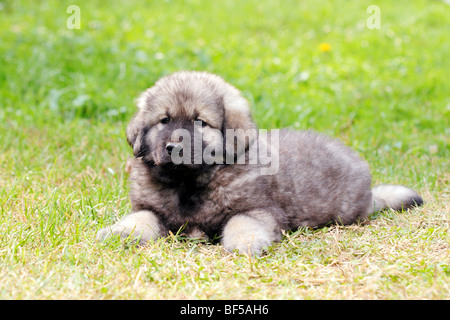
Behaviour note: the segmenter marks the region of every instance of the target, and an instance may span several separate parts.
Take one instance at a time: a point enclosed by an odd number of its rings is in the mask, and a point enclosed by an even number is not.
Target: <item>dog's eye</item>
[[[170,118],[168,117],[161,119],[160,123],[165,124],[166,124],[170,122]]]
[[[202,127],[208,126],[206,125],[208,124],[204,121],[200,119],[196,119],[195,121],[201,122]]]

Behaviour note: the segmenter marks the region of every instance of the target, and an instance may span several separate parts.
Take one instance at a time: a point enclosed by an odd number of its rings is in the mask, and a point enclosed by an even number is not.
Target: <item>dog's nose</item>
[[[166,149],[169,155],[171,155],[174,148],[175,148],[179,151],[178,152],[182,150],[182,145],[178,143],[171,142],[167,143],[166,148]]]

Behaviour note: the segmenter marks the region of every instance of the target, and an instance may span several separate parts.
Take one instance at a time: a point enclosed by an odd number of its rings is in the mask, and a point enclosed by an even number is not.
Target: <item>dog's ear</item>
[[[151,97],[151,87],[140,94],[140,96],[136,99],[136,103],[138,111],[133,117],[128,126],[126,130],[126,134],[127,140],[129,144],[133,149],[133,153],[136,158],[144,155],[146,150],[144,150],[145,146],[143,140],[148,130],[148,128],[145,123],[145,113]]]
[[[237,91],[225,95],[222,100],[224,111],[223,131],[227,162],[231,160],[230,157],[236,159],[249,148],[249,146],[255,139],[257,135],[257,128],[251,117],[249,105],[246,99],[241,96],[240,92],[235,89]]]
[[[137,157],[141,156],[142,142],[143,133],[144,129],[144,124],[141,118],[140,112],[139,112],[134,115],[134,116],[130,122],[126,130],[126,134],[127,140],[129,144],[133,149],[133,153],[135,157]]]

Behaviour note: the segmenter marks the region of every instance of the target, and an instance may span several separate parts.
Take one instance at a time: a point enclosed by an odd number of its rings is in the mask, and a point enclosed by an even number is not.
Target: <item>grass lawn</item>
[[[450,113],[449,77],[450,63],[450,6],[444,1],[377,1],[381,14],[381,29],[370,29],[366,26],[368,1],[273,1],[269,0],[193,1],[56,1],[0,0],[0,299],[414,299],[450,299],[450,165],[449,161]],[[220,75],[240,89],[250,101],[255,119],[260,128],[281,128],[314,129],[339,138],[356,150],[368,161],[372,169],[374,183],[400,183],[414,188],[423,194],[425,207],[401,213],[389,211],[375,214],[369,225],[302,230],[286,234],[283,242],[273,245],[267,254],[254,258],[229,254],[221,246],[195,241],[186,241],[175,235],[141,248],[125,247],[118,241],[102,244],[93,241],[96,231],[130,212],[125,161],[132,153],[125,140],[125,128],[135,110],[134,98],[161,76],[180,69],[206,70]],[[66,28],[67,6],[77,4],[81,11],[81,29]]]

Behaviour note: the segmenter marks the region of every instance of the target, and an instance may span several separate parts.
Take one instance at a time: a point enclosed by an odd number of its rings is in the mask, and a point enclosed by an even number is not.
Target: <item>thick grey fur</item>
[[[403,186],[384,185],[376,187],[372,193],[369,166],[357,154],[337,140],[309,131],[280,130],[279,139],[279,171],[273,175],[260,175],[261,165],[218,164],[182,165],[173,165],[164,147],[171,141],[171,132],[177,128],[185,128],[192,132],[192,121],[201,117],[210,126],[219,130],[256,128],[251,118],[247,103],[237,90],[218,76],[203,72],[178,72],[161,79],[138,99],[139,110],[127,129],[127,137],[136,157],[129,162],[131,187],[130,196],[132,212],[114,225],[100,230],[96,237],[100,241],[117,234],[134,238],[141,244],[180,230],[188,236],[197,237],[201,235],[210,239],[218,237],[228,251],[236,250],[245,254],[258,254],[274,242],[282,239],[282,230],[295,230],[300,227],[318,227],[333,223],[344,225],[366,221],[370,213],[388,207],[399,210],[422,204],[422,198],[413,190]],[[251,136],[246,143],[246,151],[257,139]],[[161,120],[168,115],[170,123],[162,124]]]

